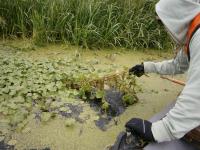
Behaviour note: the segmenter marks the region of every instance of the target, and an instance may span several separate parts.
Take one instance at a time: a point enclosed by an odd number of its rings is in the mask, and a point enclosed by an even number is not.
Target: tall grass
[[[136,47],[137,48],[165,48],[169,45],[170,41],[162,26],[158,25],[155,18],[155,11],[154,9],[156,1],[154,0],[0,0],[0,30],[1,36],[5,38],[12,36],[33,38],[36,43],[63,42],[70,42],[71,44],[82,45],[85,47],[103,47],[116,46],[130,48]]]

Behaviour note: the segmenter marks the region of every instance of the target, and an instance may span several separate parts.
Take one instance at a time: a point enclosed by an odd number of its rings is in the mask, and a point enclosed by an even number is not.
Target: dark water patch
[[[101,101],[96,100],[92,101],[91,101],[90,105],[94,110],[98,112],[99,118],[97,121],[95,121],[96,126],[103,131],[106,131],[108,127],[108,124],[113,120],[115,125],[117,125],[117,122],[114,122],[116,121],[112,119],[120,115],[124,112],[126,108],[123,103],[122,96],[123,98],[123,93],[113,89],[109,89],[111,90],[106,90],[105,97],[106,102],[108,102],[109,106],[108,110],[106,111],[104,111],[101,107]]]
[[[109,103],[110,107],[107,112],[108,116],[112,116],[115,117],[120,115],[121,114],[125,111],[125,107],[122,100],[123,94],[124,93],[114,90],[108,90],[106,91],[105,100]]]
[[[110,119],[106,117],[100,117],[96,122],[95,120],[95,125],[103,131],[106,131],[108,127],[107,126],[111,120],[111,117]]]
[[[1,141],[0,144],[0,150],[14,150],[15,149],[14,146],[9,145],[7,144],[3,141]]]
[[[82,123],[85,121],[83,120],[78,116],[83,112],[83,106],[79,105],[70,104],[66,104],[65,107],[69,108],[70,111],[67,112],[61,111],[58,112],[64,117],[71,118],[73,118],[77,121],[81,123]]]
[[[124,106],[122,98],[123,97],[123,93],[115,90],[113,89],[111,90],[106,90],[105,93],[105,99],[107,103],[108,101],[109,107],[107,111],[106,109],[106,111],[101,108],[102,103],[101,100],[96,99],[92,101],[90,101],[90,106],[101,115],[103,114],[107,114],[108,117],[114,117],[118,116],[124,112],[126,107]]]
[[[51,102],[51,103],[55,102],[57,103],[55,107],[51,108],[50,106],[48,109],[40,109],[35,112],[34,111],[35,117],[35,119],[40,122],[42,121],[42,114],[45,113],[49,113],[53,116],[52,117],[56,115],[61,115],[63,117],[68,118],[72,118],[76,120],[77,122],[82,123],[85,121],[83,120],[78,116],[83,112],[83,106],[80,104],[63,103],[62,102],[62,101],[58,99],[56,100],[52,99]],[[61,104],[61,105],[59,104],[60,102]]]

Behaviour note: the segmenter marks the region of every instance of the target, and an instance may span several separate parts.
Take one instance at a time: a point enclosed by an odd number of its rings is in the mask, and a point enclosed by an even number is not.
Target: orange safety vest
[[[185,51],[188,56],[188,57],[190,61],[190,52],[189,47],[190,41],[192,38],[194,34],[200,27],[200,12],[192,21],[189,27],[187,34],[185,47]]]

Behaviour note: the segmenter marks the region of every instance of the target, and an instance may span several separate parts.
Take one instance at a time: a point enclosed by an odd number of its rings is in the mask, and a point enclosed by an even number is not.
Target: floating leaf
[[[8,90],[10,89],[6,87],[2,89],[2,92],[6,94],[8,94],[10,90]]]
[[[107,111],[109,108],[109,103],[105,101],[104,101],[101,108],[105,111]]]
[[[12,101],[16,103],[24,103],[25,101],[24,97],[20,96],[18,96],[14,98],[13,99]]]
[[[10,103],[6,105],[8,106],[8,107],[15,110],[18,108],[16,104],[14,103]]]
[[[56,83],[56,87],[59,89],[61,89],[63,85],[64,84],[60,81],[57,81]]]
[[[96,98],[99,99],[103,98],[105,93],[103,90],[98,90],[96,93]]]
[[[130,105],[136,102],[135,97],[133,95],[129,94],[125,94],[122,98],[123,102],[127,105]]]

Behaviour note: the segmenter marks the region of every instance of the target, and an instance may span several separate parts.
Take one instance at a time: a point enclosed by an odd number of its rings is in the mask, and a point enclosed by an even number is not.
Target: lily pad
[[[96,93],[96,98],[99,99],[103,98],[105,94],[106,93],[102,90],[98,90]]]
[[[15,110],[19,107],[14,103],[9,103],[7,106],[12,109],[16,109]]]

